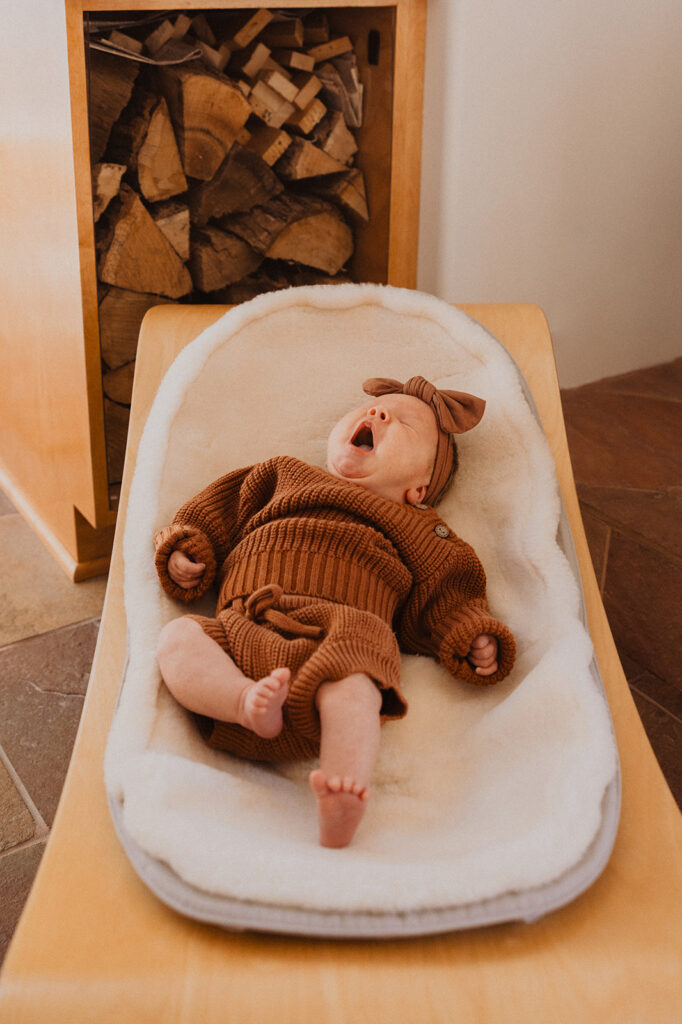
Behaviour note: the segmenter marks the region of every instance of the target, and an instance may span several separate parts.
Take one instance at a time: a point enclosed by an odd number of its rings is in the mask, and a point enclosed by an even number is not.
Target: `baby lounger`
[[[106,753],[106,785],[115,828],[138,874],[165,903],[195,918],[229,927],[318,936],[369,938],[426,934],[509,920],[532,920],[572,900],[596,879],[607,862],[616,833],[620,800],[619,765],[610,717],[589,636],[573,546],[546,441],[522,375],[501,344],[466,314],[426,294],[383,286],[349,285],[295,288],[258,297],[226,313],[178,356],[161,385],[143,433],[130,494],[124,543],[128,657]],[[277,454],[288,454],[323,466],[329,426],[363,400],[362,382],[373,375],[405,379],[415,374],[488,400],[480,426],[459,438],[460,469],[438,511],[455,532],[473,545],[486,569],[491,610],[511,627],[517,639],[518,659],[510,678],[489,689],[457,681],[428,657],[403,656],[403,686],[411,708],[405,721],[385,725],[369,809],[350,847],[339,851],[319,848],[314,800],[306,780],[311,765],[270,766],[243,762],[205,747],[192,721],[163,687],[154,654],[163,623],[188,610],[162,593],[154,570],[152,536],[188,497],[221,474]],[[206,598],[191,610],[212,615],[214,600]]]

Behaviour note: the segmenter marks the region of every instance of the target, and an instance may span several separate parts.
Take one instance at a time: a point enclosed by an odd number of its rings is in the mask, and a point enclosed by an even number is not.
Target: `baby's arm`
[[[431,573],[416,586],[403,612],[399,630],[399,640],[406,651],[435,656],[455,677],[479,684],[493,684],[506,677],[513,666],[516,648],[512,632],[491,614],[487,602],[485,572],[473,549],[458,539],[452,539],[446,557],[436,571]]]
[[[158,531],[154,538],[156,568],[161,584],[169,595],[186,603],[193,601],[207,592],[233,544],[237,523],[241,486],[251,470],[247,467],[229,474],[212,483],[180,508],[170,525]]]

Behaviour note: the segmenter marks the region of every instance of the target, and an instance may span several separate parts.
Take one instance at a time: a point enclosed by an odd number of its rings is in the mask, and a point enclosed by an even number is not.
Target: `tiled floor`
[[[564,392],[562,396],[572,457],[590,546],[610,621],[637,707],[674,795],[682,806],[682,677],[680,667],[682,548],[682,450],[682,359],[673,363]],[[2,959],[31,884],[50,831],[76,733],[94,649],[106,582],[105,578],[72,585],[0,491],[0,894],[0,955]]]
[[[677,802],[682,804],[682,359],[562,392],[562,399],[570,451],[586,531],[606,610],[631,691],[653,747]]]

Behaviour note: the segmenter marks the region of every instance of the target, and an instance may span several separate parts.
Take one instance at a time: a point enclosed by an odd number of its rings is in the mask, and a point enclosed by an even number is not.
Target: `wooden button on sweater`
[[[444,539],[450,536],[450,532],[447,526],[439,522],[434,528],[435,533],[440,537]]]

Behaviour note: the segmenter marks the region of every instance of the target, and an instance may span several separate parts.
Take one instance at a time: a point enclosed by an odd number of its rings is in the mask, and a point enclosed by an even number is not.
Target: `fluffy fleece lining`
[[[110,796],[123,804],[123,822],[130,839],[189,883],[211,893],[268,904],[343,911],[402,911],[455,906],[549,883],[578,863],[599,830],[603,794],[618,768],[607,704],[591,670],[592,646],[580,620],[579,588],[557,541],[560,503],[552,459],[542,432],[524,396],[517,369],[500,343],[462,312],[422,293],[371,285],[342,285],[293,289],[262,296],[227,313],[182,352],[165,377],[145,427],[131,489],[124,543],[129,662],[107,749],[106,782]],[[495,687],[480,688],[456,681],[429,658],[403,657],[404,687],[411,708],[406,720],[385,726],[369,810],[350,848],[340,851],[319,848],[314,800],[307,784],[308,765],[280,768],[244,763],[204,747],[189,719],[164,689],[155,660],[156,639],[165,621],[186,611],[161,592],[153,565],[152,537],[186,498],[226,471],[284,453],[324,466],[327,431],[341,414],[363,401],[362,380],[376,375],[403,379],[419,373],[438,385],[479,394],[488,402],[482,423],[459,440],[460,470],[439,511],[455,532],[474,545],[487,571],[490,607],[516,634],[520,657],[510,679]]]

